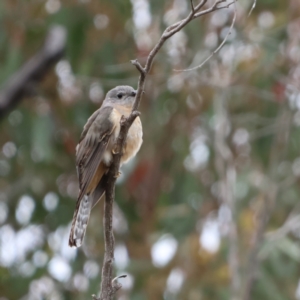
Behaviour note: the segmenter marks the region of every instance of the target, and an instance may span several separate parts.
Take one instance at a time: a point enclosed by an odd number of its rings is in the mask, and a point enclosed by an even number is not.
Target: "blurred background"
[[[118,300],[167,299],[205,300],[210,299],[277,300],[300,299],[300,90],[300,0],[259,0],[249,17],[253,1],[241,0],[236,4],[237,21],[223,48],[200,69],[187,72],[175,71],[197,66],[220,44],[228,32],[233,16],[233,8],[224,9],[194,21],[168,41],[155,59],[140,108],[144,131],[144,143],[136,158],[123,169],[117,185],[114,218],[116,274],[128,274],[127,278],[119,280],[124,287],[115,296]],[[138,73],[129,60],[137,58],[142,63],[167,26],[186,16],[191,8],[188,0],[101,0],[1,0],[0,5],[0,82],[2,90],[23,65],[41,49],[52,25],[61,25],[67,30],[66,54],[48,70],[42,80],[30,85],[30,94],[0,117],[0,300],[88,299],[99,291],[104,250],[102,226],[103,202],[93,209],[83,247],[77,250],[69,248],[67,241],[78,190],[75,162],[75,147],[87,118],[99,107],[107,91],[117,85],[131,85],[137,87]]]

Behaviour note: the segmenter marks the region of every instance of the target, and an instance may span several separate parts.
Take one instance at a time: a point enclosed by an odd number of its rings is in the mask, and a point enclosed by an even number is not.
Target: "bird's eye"
[[[132,91],[131,96],[135,97],[136,96],[136,92],[134,91]]]
[[[123,96],[123,94],[122,93],[118,93],[117,96],[120,100]]]

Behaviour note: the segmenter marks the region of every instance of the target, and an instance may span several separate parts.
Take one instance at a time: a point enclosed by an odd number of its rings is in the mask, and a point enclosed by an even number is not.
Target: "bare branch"
[[[140,73],[144,75],[145,74],[145,70],[144,69],[138,61],[137,59],[135,60],[131,60],[131,62],[137,69]]]
[[[194,11],[196,12],[200,10],[206,3],[208,1],[202,0],[196,7]]]
[[[220,45],[199,65],[188,69],[178,70],[176,69],[173,71],[182,72],[192,71],[200,68],[208,61],[223,47],[232,31],[233,28],[236,20],[236,7],[234,10],[234,15],[232,20],[231,25],[225,37]],[[210,13],[219,9],[227,8],[231,5],[235,3],[235,0],[227,5],[222,7],[215,7],[214,10],[209,9],[200,13],[199,14],[198,16]],[[216,2],[221,2],[219,1],[218,1]]]
[[[113,212],[113,205],[115,189],[115,185],[116,177],[113,168],[110,168],[107,181],[105,195],[104,212],[105,216],[104,221],[105,250],[104,262],[102,271],[101,294],[99,300],[111,299],[116,291],[112,283],[112,271],[113,267],[112,267],[114,259],[114,240],[112,224]]]
[[[42,49],[36,54],[16,73],[9,79],[4,88],[0,93],[0,117],[2,117],[21,101],[22,98],[30,93],[32,89],[42,77],[63,55],[66,44],[66,30],[60,26],[52,27],[49,32],[44,45]]]
[[[194,7],[193,0],[190,0],[191,7],[193,15],[195,12],[195,8]]]
[[[188,23],[193,19],[195,18],[195,13],[199,11],[207,2],[207,0],[202,0],[195,8],[192,1],[193,0],[191,0],[192,10],[190,13],[185,19],[181,20],[170,26],[165,30],[165,33],[169,33],[172,32],[172,35],[179,31]]]
[[[195,12],[196,12],[200,10],[207,2],[207,0],[202,0],[196,7],[194,11],[191,11],[188,16],[184,19],[168,27],[164,32],[161,37],[159,41],[151,51],[149,55],[148,56],[146,63],[145,68],[144,68],[147,74],[150,71],[152,64],[154,58],[167,39],[168,39],[176,33],[178,32],[190,22],[195,18]]]
[[[253,4],[249,12],[248,17],[251,15],[253,10],[255,9],[257,0],[254,0],[253,3]]]
[[[218,5],[227,1],[228,0],[217,0],[210,8],[196,14],[195,14],[194,18],[197,18],[201,16],[217,10],[219,9],[218,6]],[[231,4],[229,4],[223,7],[224,8],[229,7],[227,6]]]

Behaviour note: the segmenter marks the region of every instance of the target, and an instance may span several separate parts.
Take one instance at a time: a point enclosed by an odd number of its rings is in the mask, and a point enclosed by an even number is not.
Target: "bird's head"
[[[117,86],[108,92],[104,101],[106,103],[114,103],[129,107],[131,108],[133,105],[135,98],[136,94],[136,90],[129,86]]]

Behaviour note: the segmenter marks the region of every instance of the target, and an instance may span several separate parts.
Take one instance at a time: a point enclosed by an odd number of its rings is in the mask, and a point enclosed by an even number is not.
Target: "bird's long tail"
[[[92,194],[88,195],[84,195],[82,199],[79,204],[76,208],[73,216],[72,225],[69,238],[69,246],[73,247],[81,247],[82,243],[86,230],[91,211],[94,206],[100,199],[103,195],[105,191],[103,184],[103,180],[102,179]]]
[[[71,246],[80,247],[82,243],[85,233],[90,214],[92,207],[92,201],[89,200],[90,196],[85,194],[80,202],[79,207],[75,210],[73,218],[71,230],[69,238],[69,245]]]

